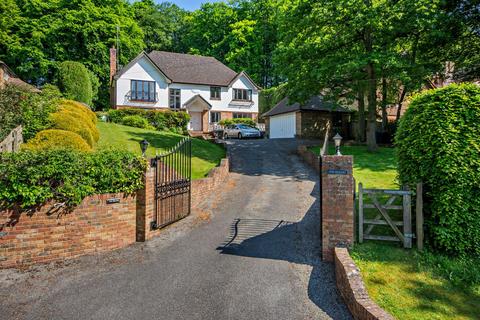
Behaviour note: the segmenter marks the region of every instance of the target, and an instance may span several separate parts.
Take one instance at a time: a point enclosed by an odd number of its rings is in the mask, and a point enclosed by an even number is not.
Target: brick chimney
[[[113,48],[110,48],[110,83],[111,83],[117,71],[117,51],[115,47],[111,47]]]
[[[5,85],[4,72],[3,66],[0,63],[0,89],[3,89]]]

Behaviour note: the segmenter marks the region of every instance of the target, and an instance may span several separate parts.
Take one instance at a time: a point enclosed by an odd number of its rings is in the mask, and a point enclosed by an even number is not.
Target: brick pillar
[[[334,251],[335,246],[340,245],[352,246],[354,241],[354,184],[352,172],[353,160],[353,156],[322,156],[321,191],[321,205],[322,223],[321,227],[322,235],[322,259],[328,261],[333,261]]]

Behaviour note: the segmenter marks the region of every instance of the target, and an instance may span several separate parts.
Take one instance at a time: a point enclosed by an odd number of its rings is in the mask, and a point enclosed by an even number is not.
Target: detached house
[[[258,95],[260,89],[245,72],[235,72],[214,58],[209,57],[158,51],[147,53],[143,52],[127,65],[117,72],[115,48],[110,50],[111,100],[112,108],[138,108],[147,109],[180,110],[188,112],[191,118],[188,128],[189,131],[207,132],[211,131],[212,127],[222,119],[237,118],[249,118],[256,119],[258,115]]]

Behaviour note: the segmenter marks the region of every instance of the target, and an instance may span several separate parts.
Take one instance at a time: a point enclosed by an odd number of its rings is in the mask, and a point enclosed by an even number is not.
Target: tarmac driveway
[[[318,175],[295,156],[296,144],[295,140],[231,140],[230,147],[233,160],[231,178],[225,184],[222,193],[215,194],[197,207],[191,216],[165,229],[161,237],[107,254],[86,257],[60,265],[38,267],[22,272],[11,270],[0,271],[0,319],[234,319],[351,319],[335,289],[333,266],[319,261]]]

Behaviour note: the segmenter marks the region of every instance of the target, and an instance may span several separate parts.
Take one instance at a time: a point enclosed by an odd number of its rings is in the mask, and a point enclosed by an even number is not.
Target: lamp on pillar
[[[337,156],[341,156],[342,155],[340,151],[341,142],[343,138],[337,133],[333,138],[335,145],[336,150],[336,154]]]
[[[146,156],[146,152],[149,145],[149,142],[145,139],[143,139],[140,143],[141,150],[142,152],[142,156],[144,157]]]

